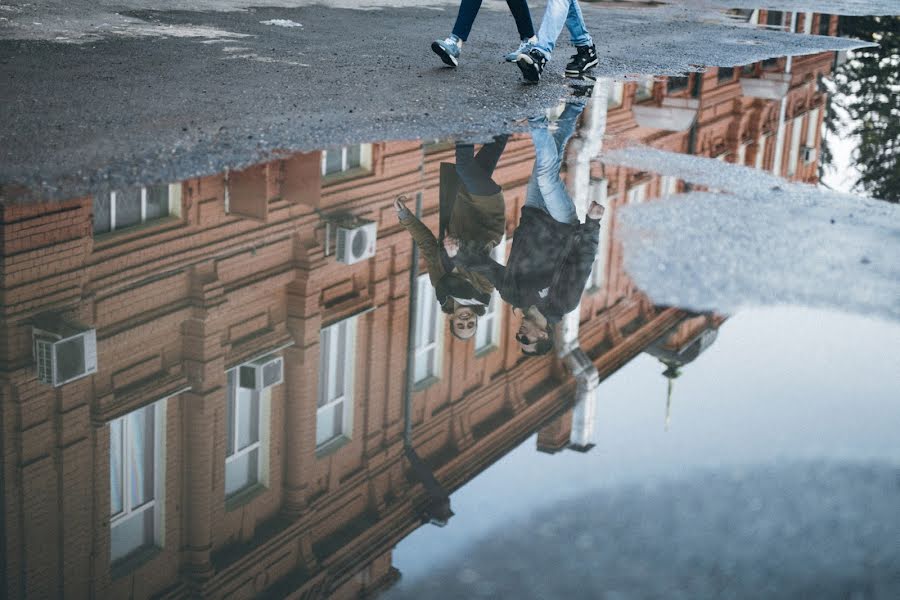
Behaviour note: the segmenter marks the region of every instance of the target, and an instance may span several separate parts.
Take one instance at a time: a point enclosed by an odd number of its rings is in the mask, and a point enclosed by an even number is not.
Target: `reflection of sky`
[[[458,555],[467,545],[494,527],[595,487],[608,487],[635,481],[650,483],[666,477],[676,478],[692,470],[798,458],[843,459],[884,459],[900,464],[900,351],[900,325],[842,314],[783,308],[741,312],[724,323],[716,342],[675,381],[670,432],[664,431],[666,385],[659,362],[643,354],[601,384],[595,449],[585,455],[567,451],[552,456],[536,452],[534,436],[454,494],[451,501],[456,515],[445,528],[421,527],[395,548],[394,563],[408,583],[427,575],[430,570]]]

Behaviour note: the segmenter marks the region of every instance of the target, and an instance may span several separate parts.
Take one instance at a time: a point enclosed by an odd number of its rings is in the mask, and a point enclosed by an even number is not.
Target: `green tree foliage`
[[[875,42],[880,46],[851,51],[849,60],[838,67],[834,74],[834,92],[832,100],[848,117],[844,123],[834,106],[829,106],[825,116],[828,129],[833,133],[857,137],[859,144],[852,156],[861,175],[855,185],[857,190],[864,191],[874,197],[893,202],[900,202],[900,16],[870,16],[866,17],[841,17],[840,35]],[[828,164],[832,153],[823,147],[822,163]]]

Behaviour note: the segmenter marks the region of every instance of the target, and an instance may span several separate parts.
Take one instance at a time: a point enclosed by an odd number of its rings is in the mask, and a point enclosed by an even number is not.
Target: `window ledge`
[[[413,392],[417,392],[425,389],[432,386],[440,380],[440,378],[436,376],[432,375],[418,382],[413,385]]]
[[[362,166],[352,168],[345,171],[336,172],[323,175],[321,180],[323,186],[330,185],[375,174],[374,173],[373,169]]]
[[[317,459],[323,458],[334,453],[352,440],[347,435],[340,435],[324,443],[316,448],[315,454]]]
[[[235,510],[249,503],[269,489],[261,483],[255,483],[226,497],[225,502],[225,510],[228,512]]]
[[[475,355],[476,358],[480,358],[492,353],[499,349],[499,345],[493,343],[480,349],[476,350]]]
[[[184,224],[183,220],[180,216],[171,215],[157,219],[154,219],[138,225],[128,227],[118,230],[109,232],[93,234],[94,244],[94,251],[101,251],[118,244],[125,240],[136,239],[174,229]]]
[[[162,553],[162,548],[154,545],[141,548],[126,556],[113,562],[110,569],[112,579],[120,578],[132,574],[137,569],[150,562]]]

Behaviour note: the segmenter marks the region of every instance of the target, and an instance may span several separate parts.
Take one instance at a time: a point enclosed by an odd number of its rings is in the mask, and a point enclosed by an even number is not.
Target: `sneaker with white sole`
[[[433,52],[438,55],[445,64],[451,67],[458,67],[461,48],[461,40],[453,34],[443,40],[436,40],[430,45]]]
[[[578,76],[583,74],[594,67],[599,63],[595,45],[589,46],[576,46],[576,54],[572,55],[570,61],[567,65],[565,71],[565,76]]]
[[[519,55],[526,53],[530,50],[533,45],[537,43],[537,36],[531,36],[533,37],[521,41],[519,47],[514,51],[506,55],[505,56],[505,62],[516,62]]]
[[[518,55],[516,63],[520,69],[525,80],[530,83],[538,83],[547,60],[543,53],[536,48],[531,48],[528,52]]]

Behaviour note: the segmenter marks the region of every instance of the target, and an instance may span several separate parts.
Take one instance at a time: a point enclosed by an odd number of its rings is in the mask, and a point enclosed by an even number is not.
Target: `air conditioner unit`
[[[374,257],[376,251],[377,231],[377,226],[375,222],[358,219],[351,224],[336,224],[336,257],[339,262],[349,265]]]
[[[817,152],[815,147],[803,146],[802,149],[802,154],[804,162],[809,163],[814,162],[817,158]]]
[[[48,323],[34,326],[32,332],[34,356],[39,382],[57,387],[97,372],[96,330],[86,328],[79,325],[65,322],[60,319],[53,319]]]
[[[278,356],[267,356],[243,365],[239,366],[239,384],[241,388],[259,391],[281,384],[283,381],[283,359]]]

